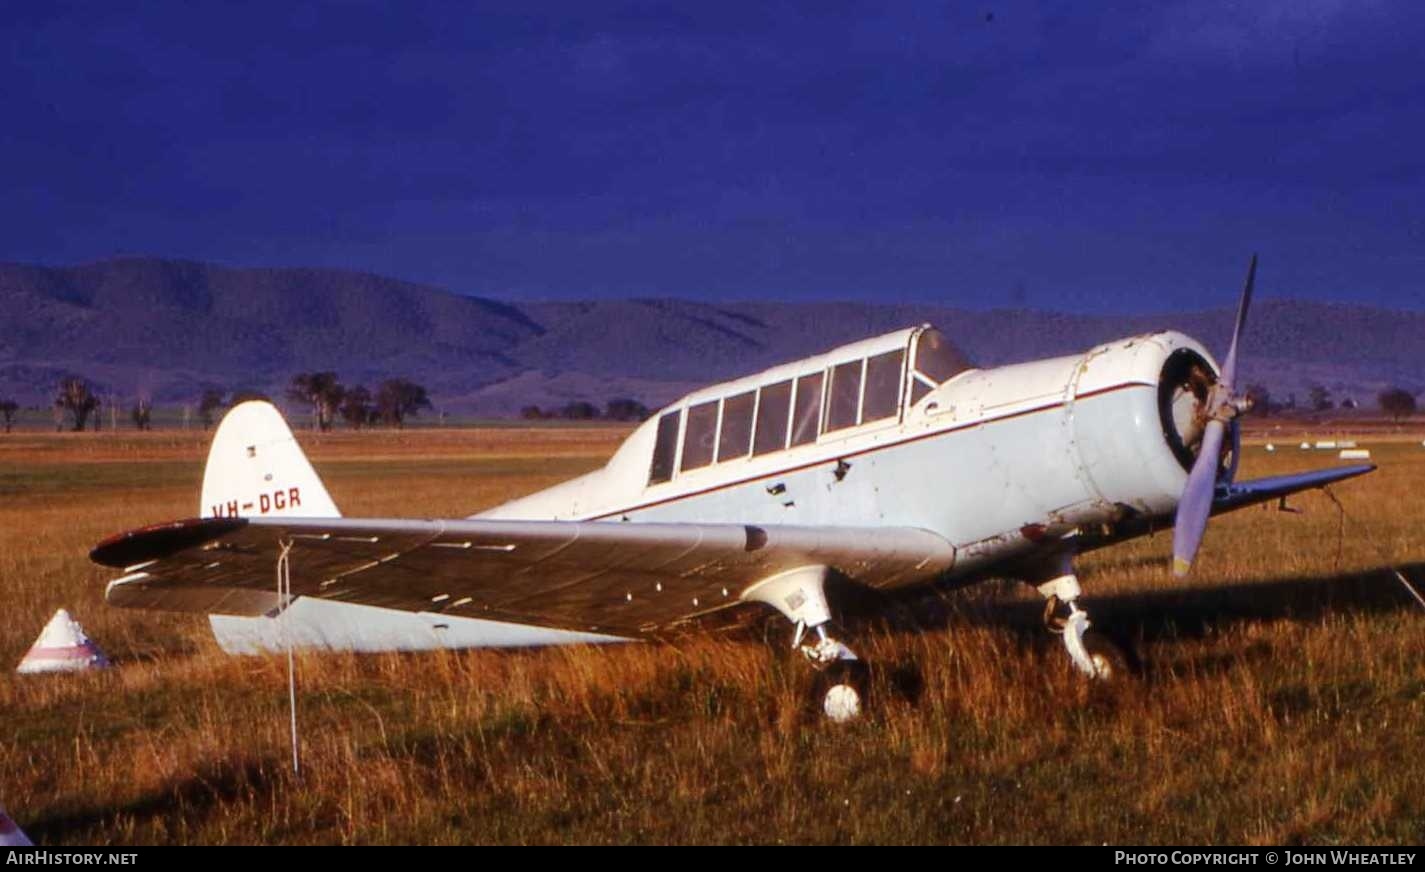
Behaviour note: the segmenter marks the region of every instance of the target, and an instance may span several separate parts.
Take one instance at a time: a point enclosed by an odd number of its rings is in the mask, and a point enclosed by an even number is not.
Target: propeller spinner
[[[1236,417],[1251,408],[1251,399],[1236,393],[1236,378],[1238,345],[1244,326],[1253,290],[1257,260],[1255,253],[1251,260],[1240,302],[1231,342],[1219,379],[1211,388],[1206,405],[1207,422],[1196,458],[1193,464],[1176,512],[1173,548],[1173,572],[1178,577],[1185,577],[1190,570],[1202,540],[1211,510],[1217,480],[1223,442],[1230,424],[1233,431],[1235,457],[1240,454],[1240,436]]]

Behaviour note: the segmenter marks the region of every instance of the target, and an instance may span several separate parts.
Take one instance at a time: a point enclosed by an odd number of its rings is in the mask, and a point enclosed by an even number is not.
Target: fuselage
[[[1000,561],[1023,556],[1048,536],[1084,527],[1112,524],[1126,516],[1156,517],[1171,514],[1188,472],[1173,444],[1173,421],[1164,412],[1164,379],[1172,377],[1169,361],[1186,355],[1215,370],[1204,347],[1181,333],[1164,332],[1112,341],[1080,354],[988,369],[962,368],[929,385],[915,374],[917,346],[932,328],[921,327],[890,334],[689,394],[637,428],[603,469],[473,516],[483,518],[917,527],[938,533],[958,549],[953,575],[969,577]],[[766,397],[781,411],[780,385],[802,385],[807,376],[819,376],[815,434],[802,433],[803,444],[757,451],[759,425],[796,430],[795,408],[788,426],[781,415],[759,415]],[[859,361],[865,391],[855,401],[862,417],[832,421],[837,372],[853,373]],[[896,385],[869,421],[871,360],[901,353]],[[660,430],[675,434],[671,465],[655,470]],[[712,445],[700,442],[711,420]],[[741,418],[753,423],[749,437]]]

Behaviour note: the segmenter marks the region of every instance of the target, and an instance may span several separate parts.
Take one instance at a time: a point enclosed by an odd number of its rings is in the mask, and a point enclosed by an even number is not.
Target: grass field
[[[285,659],[224,657],[197,618],[110,609],[101,600],[108,572],[87,562],[88,547],[118,529],[195,513],[206,442],[201,432],[137,434],[14,434],[0,437],[0,798],[37,843],[618,842],[1403,843],[1425,839],[1425,615],[1383,568],[1397,564],[1425,584],[1425,529],[1415,496],[1425,490],[1425,450],[1414,440],[1370,437],[1380,472],[1335,488],[1346,518],[1319,492],[1292,499],[1302,515],[1251,509],[1213,521],[1197,574],[1185,584],[1168,579],[1166,535],[1089,555],[1079,563],[1093,619],[1135,639],[1148,667],[1142,680],[1092,687],[1072,674],[1060,646],[1037,627],[1038,596],[1003,582],[949,595],[917,633],[900,622],[855,627],[853,647],[881,665],[872,717],[841,728],[805,716],[803,695],[811,675],[784,650],[786,637],[689,638],[669,644],[509,653],[488,651],[383,656],[299,655],[303,777],[290,773]],[[504,429],[301,436],[338,504],[350,515],[462,515],[601,465],[625,431],[610,428]],[[51,612],[65,605],[118,664],[113,670],[76,676],[17,676],[11,671]],[[1325,453],[1248,451],[1243,477],[1333,463]]]

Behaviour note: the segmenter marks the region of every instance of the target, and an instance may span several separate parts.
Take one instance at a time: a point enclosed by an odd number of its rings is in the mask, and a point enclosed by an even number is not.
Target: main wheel
[[[1096,671],[1094,679],[1100,681],[1116,681],[1131,677],[1138,672],[1138,661],[1131,651],[1108,636],[1101,633],[1090,631],[1084,635],[1083,642],[1085,650]]]
[[[822,716],[834,723],[845,723],[861,718],[865,714],[869,685],[869,671],[864,662],[857,660],[837,660],[818,673],[813,686],[812,701]]]

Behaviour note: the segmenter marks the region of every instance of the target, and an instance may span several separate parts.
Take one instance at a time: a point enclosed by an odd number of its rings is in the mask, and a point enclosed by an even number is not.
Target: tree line
[[[383,380],[373,391],[362,385],[344,386],[332,371],[294,375],[286,392],[286,398],[309,407],[319,430],[329,430],[338,416],[353,428],[381,425],[403,427],[406,420],[433,406],[424,386],[403,377]],[[97,432],[102,428],[104,399],[96,387],[81,376],[67,376],[59,380],[52,404],[56,431],[80,432],[91,429]],[[271,400],[261,391],[241,389],[230,392],[214,385],[202,388],[196,405],[197,417],[205,430],[210,428],[221,410],[248,400]],[[139,397],[128,410],[127,417],[138,430],[152,430],[153,406],[149,397]],[[0,398],[0,423],[7,434],[12,431],[20,406],[15,400]],[[110,398],[111,420],[117,423],[117,399]],[[185,407],[185,423],[189,407]]]
[[[1400,387],[1389,387],[1377,393],[1377,403],[1380,409],[1397,423],[1416,413],[1418,406],[1415,393]],[[1254,413],[1264,416],[1294,411],[1299,408],[1295,393],[1289,394],[1285,401],[1281,401],[1274,397],[1268,388],[1259,383],[1248,386],[1247,393],[1253,402]],[[1357,401],[1350,397],[1334,400],[1331,390],[1319,383],[1309,386],[1305,404],[1300,408],[1317,413],[1330,411],[1334,409],[1353,410],[1359,408]]]
[[[520,417],[526,420],[547,420],[551,419],[570,420],[608,420],[624,422],[638,422],[646,420],[653,412],[643,403],[627,398],[616,398],[608,401],[602,410],[593,403],[581,400],[570,402],[561,407],[544,409],[536,405],[524,406],[520,412]]]
[[[299,373],[293,377],[287,392],[288,399],[307,405],[310,409],[319,430],[330,430],[338,416],[354,429],[382,424],[402,428],[407,419],[418,415],[422,409],[431,409],[432,405],[426,387],[405,378],[391,378],[380,383],[374,392],[361,385],[343,386],[334,371]]]
[[[354,429],[383,425],[402,428],[407,419],[433,407],[426,388],[406,378],[388,378],[372,390],[363,385],[344,386],[334,371],[322,371],[294,374],[286,391],[286,398],[308,408],[318,430],[329,431],[339,419]],[[75,375],[60,379],[52,405],[56,430],[99,430],[102,425],[100,393],[86,380]],[[645,421],[653,412],[645,404],[629,398],[609,399],[602,408],[582,399],[557,407],[524,406],[519,417],[528,420],[607,420],[625,422]],[[208,430],[221,410],[250,399],[270,400],[259,391],[241,389],[230,392],[210,385],[202,390],[196,406],[198,421]],[[1389,387],[1376,395],[1380,409],[1398,423],[1419,411],[1415,393],[1401,387]],[[1295,393],[1280,402],[1265,385],[1255,383],[1247,388],[1257,414],[1268,416],[1299,409]],[[1310,387],[1304,407],[1311,412],[1324,412],[1339,407],[1328,388],[1318,384]],[[141,396],[128,410],[127,417],[138,430],[152,429],[152,402]],[[20,405],[12,399],[0,399],[0,422],[5,433],[11,433]],[[1340,409],[1356,409],[1355,400],[1346,397],[1339,402]]]

